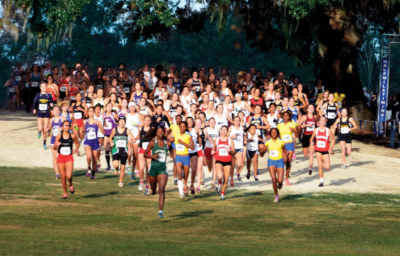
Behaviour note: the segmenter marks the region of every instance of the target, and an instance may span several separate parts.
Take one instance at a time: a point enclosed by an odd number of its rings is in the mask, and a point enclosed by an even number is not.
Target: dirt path
[[[317,187],[319,183],[317,161],[314,162],[314,171],[312,175],[308,176],[308,160],[303,156],[300,145],[296,146],[297,159],[293,161],[291,180],[292,185],[283,187],[281,194],[296,194],[322,192],[347,193],[369,193],[373,192],[384,193],[400,193],[400,151],[353,141],[353,154],[347,158],[348,169],[339,168],[342,164],[339,145],[334,146],[335,155],[331,155],[331,169],[325,172],[325,186],[321,188]],[[37,167],[52,167],[51,150],[42,150],[42,140],[37,139],[36,117],[20,112],[12,113],[1,109],[0,114],[0,130],[3,142],[0,148],[0,166]],[[243,176],[242,182],[237,182],[235,177],[235,187],[257,191],[272,190],[271,179],[267,167],[267,157],[260,158],[260,170],[259,181],[255,182],[252,176],[249,181]],[[86,159],[85,155],[80,157],[75,157],[75,169],[86,169]],[[208,189],[211,181],[211,176],[204,167],[206,175],[206,189]],[[168,161],[169,170],[172,170],[172,161]],[[101,158],[104,167],[105,160],[103,151]],[[245,167],[241,174],[246,175],[247,171]]]

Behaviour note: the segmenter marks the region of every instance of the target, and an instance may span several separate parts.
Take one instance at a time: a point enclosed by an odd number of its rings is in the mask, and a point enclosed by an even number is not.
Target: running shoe
[[[163,212],[159,212],[158,215],[159,218],[163,218]]]
[[[296,155],[297,154],[293,153],[292,159],[295,160],[297,159]]]
[[[323,187],[324,183],[322,182],[320,182],[319,187]]]
[[[215,189],[216,188],[215,183],[211,183],[211,189]]]
[[[63,199],[67,199],[68,195],[66,194],[64,194],[62,198]]]
[[[106,169],[106,171],[110,171],[111,167],[109,165]]]
[[[46,145],[43,145],[44,150],[47,150],[48,149]]]
[[[86,172],[86,177],[90,179],[91,177],[91,173],[90,172]]]
[[[282,189],[282,183],[278,183],[278,188],[279,190]]]
[[[250,178],[250,174],[249,172],[246,176],[247,180],[248,179]]]
[[[276,203],[278,203],[280,201],[279,196],[275,196],[275,198],[273,202]]]
[[[135,180],[136,178],[135,179],[135,174],[132,173],[131,178],[131,180]]]
[[[254,176],[255,181],[258,181],[258,177],[256,176]]]
[[[143,191],[143,187],[144,183],[140,183],[138,189],[141,193]]]
[[[175,177],[174,181],[174,185],[177,185],[178,184],[177,180],[178,181]]]
[[[312,169],[310,167],[309,171],[309,175],[313,174],[312,173]]]
[[[180,199],[183,203],[185,200],[185,195],[180,195]]]
[[[121,188],[124,186],[123,183],[118,183],[118,186]]]
[[[73,194],[74,194],[75,190],[73,185],[71,185],[70,188],[70,193]]]
[[[100,161],[97,161],[96,169],[97,167],[97,169],[101,168],[101,164]]]
[[[234,184],[233,179],[230,183],[230,186],[233,187],[234,187]]]
[[[136,171],[135,174],[137,176],[141,175],[140,174],[139,171]]]
[[[285,185],[291,185],[291,183],[290,183],[289,179],[285,179]]]
[[[60,179],[60,174],[56,174],[55,179],[57,179],[55,180]]]
[[[241,181],[241,177],[240,174],[237,174],[237,177],[238,181]]]
[[[223,196],[222,194],[220,200],[225,200],[224,194]]]
[[[115,168],[114,173],[114,175],[118,175],[118,172]]]
[[[132,171],[132,167],[130,166],[128,166],[127,171],[127,175],[131,175]]]
[[[146,187],[145,190],[144,195],[148,196],[149,194],[150,196],[149,188]]]
[[[189,196],[188,191],[188,189],[186,188],[184,188],[184,192],[185,196]]]
[[[205,185],[204,179],[201,180],[201,185]]]
[[[342,165],[341,167],[342,169],[346,169],[346,165]]]
[[[41,137],[41,133],[39,131],[38,133],[38,139],[42,138]]]
[[[91,178],[91,180],[95,180],[96,179],[95,175],[92,175]]]
[[[194,187],[192,185],[190,189],[191,189],[191,194],[194,195],[195,193]]]
[[[198,194],[202,193],[201,192],[200,188],[196,188],[196,193]]]

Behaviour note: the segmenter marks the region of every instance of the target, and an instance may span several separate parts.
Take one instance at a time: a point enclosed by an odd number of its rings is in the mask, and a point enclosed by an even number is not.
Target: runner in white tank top
[[[237,115],[233,120],[233,124],[230,128],[229,131],[229,135],[232,140],[233,140],[236,153],[233,157],[232,160],[231,186],[233,186],[233,171],[236,165],[237,171],[236,169],[237,180],[241,182],[241,172],[244,166],[245,159],[246,153],[246,147],[244,147],[244,144],[247,143],[246,136],[245,138],[246,135],[242,126],[240,126],[240,119]]]

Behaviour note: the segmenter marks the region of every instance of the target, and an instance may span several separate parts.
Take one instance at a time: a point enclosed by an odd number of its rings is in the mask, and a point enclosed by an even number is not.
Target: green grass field
[[[124,188],[118,188],[116,176],[108,173],[100,173],[95,181],[88,181],[83,170],[74,172],[76,192],[65,201],[61,200],[62,193],[60,182],[53,179],[53,171],[49,169],[6,168],[0,167],[0,255],[262,255],[400,255],[400,219],[399,196],[376,194],[312,194],[283,196],[280,204],[272,204],[273,193],[250,192],[237,190],[229,190],[224,201],[220,201],[217,192],[205,192],[198,196],[192,196],[185,202],[179,201],[176,187],[170,186],[167,192],[163,219],[158,218],[158,196],[145,196],[137,191],[137,183],[126,179]]]

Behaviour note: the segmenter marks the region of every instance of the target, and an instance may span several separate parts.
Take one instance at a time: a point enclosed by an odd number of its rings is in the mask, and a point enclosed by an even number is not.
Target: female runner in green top
[[[152,159],[151,162],[151,166],[148,174],[149,176],[149,180],[152,192],[152,195],[155,195],[157,186],[157,182],[159,186],[159,210],[158,217],[163,218],[163,210],[165,199],[165,188],[167,183],[168,177],[167,166],[166,162],[169,149],[171,147],[171,143],[166,141],[164,127],[158,127],[156,131],[153,127],[150,132],[156,132],[156,136],[150,142],[145,152],[144,157]],[[151,149],[151,155],[148,155],[148,153]]]

